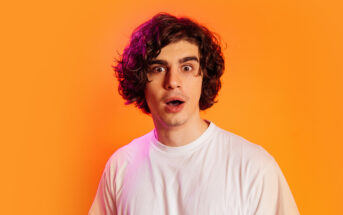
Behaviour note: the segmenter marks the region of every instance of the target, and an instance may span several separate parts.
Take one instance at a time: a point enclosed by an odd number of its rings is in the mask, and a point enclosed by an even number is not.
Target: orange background
[[[339,0],[283,0],[187,1],[183,0],[153,1],[40,1],[35,0],[2,3],[1,9],[1,141],[1,214],[86,214],[93,200],[106,161],[117,148],[154,128],[151,119],[132,106],[126,106],[117,92],[117,84],[111,68],[113,58],[124,48],[133,29],[159,11],[164,11],[177,15],[188,15],[220,34],[227,47],[224,51],[226,62],[226,69],[218,103],[202,115],[217,125],[264,147],[275,157],[284,173],[293,193],[301,214],[343,214],[342,204],[343,158],[342,153],[343,111],[343,68],[342,63],[343,39],[343,3]]]

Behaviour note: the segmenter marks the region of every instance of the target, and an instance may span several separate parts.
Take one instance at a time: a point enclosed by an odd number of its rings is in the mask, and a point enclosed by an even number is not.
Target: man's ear
[[[198,75],[200,76],[204,76],[204,72],[205,70],[200,67],[199,70]]]

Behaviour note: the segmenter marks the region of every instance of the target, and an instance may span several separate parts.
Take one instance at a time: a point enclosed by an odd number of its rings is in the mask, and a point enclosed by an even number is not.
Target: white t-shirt
[[[221,214],[240,215],[295,215],[299,214],[297,207],[287,183],[279,167],[272,156],[261,147],[248,141],[241,137],[230,132],[220,129],[211,122],[206,131],[196,140],[186,145],[178,147],[170,147],[159,142],[152,131],[117,150],[108,161],[102,176],[95,199],[88,215],[200,215],[217,215]]]

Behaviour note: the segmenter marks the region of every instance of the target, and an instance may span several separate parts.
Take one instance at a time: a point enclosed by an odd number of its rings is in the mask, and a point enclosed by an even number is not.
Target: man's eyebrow
[[[198,57],[194,56],[189,56],[185,57],[179,60],[180,65],[181,64],[184,63],[188,61],[194,61],[199,62],[199,61]],[[153,64],[168,66],[168,62],[164,60],[156,59],[154,60],[153,60],[148,64],[153,65],[155,65]]]
[[[187,56],[189,57],[185,57],[179,60],[180,65],[181,64],[184,63],[188,61],[193,61],[193,60],[197,62],[199,62],[199,61],[198,57],[194,56]]]
[[[156,64],[161,65],[167,66],[168,65],[167,61],[163,60],[155,59],[156,60],[152,60],[150,63],[150,65]]]

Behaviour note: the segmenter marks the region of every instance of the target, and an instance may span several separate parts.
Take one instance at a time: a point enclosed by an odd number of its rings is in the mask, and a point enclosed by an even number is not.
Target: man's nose
[[[170,68],[168,72],[166,74],[164,84],[166,89],[171,89],[180,88],[182,83],[181,84],[181,79],[180,74],[178,70],[178,68]]]

